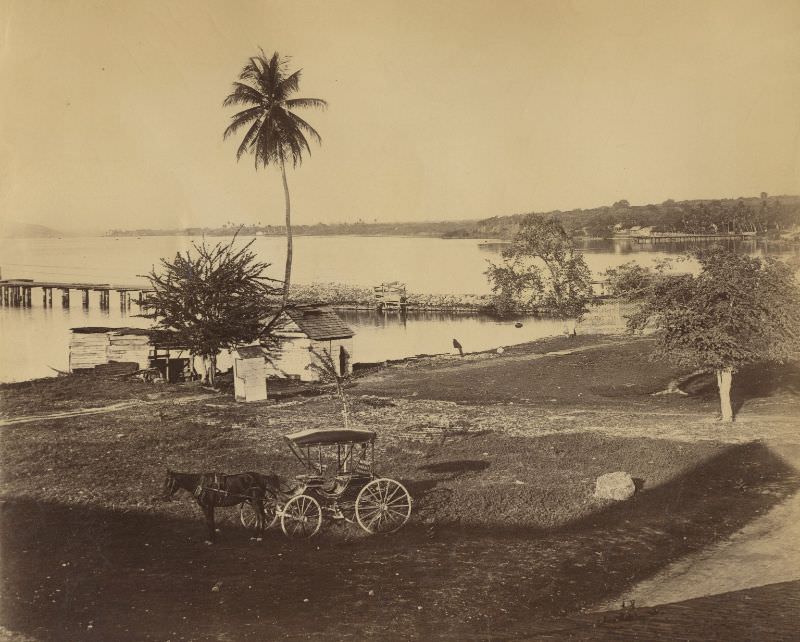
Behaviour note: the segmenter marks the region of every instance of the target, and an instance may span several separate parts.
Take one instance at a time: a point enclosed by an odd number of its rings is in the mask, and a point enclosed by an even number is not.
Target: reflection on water
[[[487,259],[497,260],[503,244],[464,239],[453,240],[393,237],[298,237],[295,242],[294,283],[335,282],[368,288],[382,282],[398,280],[406,283],[410,292],[434,294],[489,294],[485,273]],[[188,249],[194,239],[183,237],[112,238],[0,239],[0,266],[3,278],[29,278],[62,281],[129,284],[145,282],[137,275],[146,274],[160,259]],[[342,315],[355,331],[355,361],[373,362],[425,353],[453,353],[452,340],[457,339],[467,352],[514,344],[562,332],[559,322],[533,318],[517,328],[511,323],[476,315],[450,315],[439,313],[380,314],[368,312],[346,312]],[[114,292],[109,310],[100,310],[95,292],[86,311],[74,292],[69,310],[58,307],[41,308],[41,291],[33,291],[33,308],[0,308],[0,381],[17,381],[54,374],[52,369],[67,370],[69,329],[76,326],[146,326],[148,321],[136,317],[136,305],[127,313],[120,311]],[[607,269],[632,260],[648,265],[689,249],[689,244],[637,244],[629,239],[600,240],[593,239],[578,242],[595,277]],[[272,264],[274,277],[282,276],[284,241],[279,237],[258,237],[253,246],[260,259]],[[609,309],[591,313],[584,331],[613,331],[622,325],[620,314]],[[798,249],[765,244],[762,240],[744,241],[729,241],[733,248],[750,254],[797,253]],[[680,269],[692,269],[692,263],[685,263]]]
[[[430,312],[389,312],[344,310],[338,313],[355,332],[354,362],[372,363],[424,354],[457,353],[452,344],[455,338],[466,352],[476,352],[525,342],[562,333],[562,323],[552,319],[526,318],[519,329],[512,320],[498,320],[485,315]],[[122,327],[147,327],[150,321],[136,316],[136,305],[132,304],[130,312],[121,311],[112,298],[112,309],[103,311],[92,297],[89,309],[83,309],[73,296],[71,308],[0,308],[0,329],[2,336],[0,343],[0,381],[9,382],[55,375],[57,370],[68,371],[68,346],[71,327],[84,326]],[[624,320],[617,304],[593,309],[578,330],[582,332],[618,332],[623,329]]]
[[[91,292],[89,309],[82,309],[80,297],[72,296],[69,309],[62,308],[54,292],[54,308],[42,307],[38,289],[34,291],[33,308],[0,308],[0,382],[18,381],[56,375],[56,370],[67,371],[69,367],[68,348],[71,327],[86,326],[119,327],[148,327],[151,321],[134,316],[137,306],[133,303],[129,312],[120,311],[118,301],[112,293],[110,310],[100,310],[99,293]]]
[[[514,321],[499,321],[483,315],[453,315],[440,313],[420,312],[399,313],[395,312],[344,311],[339,314],[356,333],[354,362],[373,362],[424,354],[457,353],[452,344],[455,338],[462,346],[465,352],[481,351],[505,345],[510,345],[556,334],[561,331],[561,323],[547,319],[527,319],[522,328],[514,328]]]

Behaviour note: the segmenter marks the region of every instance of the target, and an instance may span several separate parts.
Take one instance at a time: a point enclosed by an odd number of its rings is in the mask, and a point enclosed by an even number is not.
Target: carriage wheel
[[[380,478],[370,482],[361,490],[356,500],[355,509],[357,521],[362,528],[370,533],[390,533],[398,530],[410,519],[412,499],[406,488],[398,482],[388,478]]]
[[[256,529],[258,522],[258,515],[254,508],[250,502],[243,502],[240,506],[240,520],[244,527],[248,529]],[[268,529],[276,523],[278,516],[274,500],[265,498],[261,500],[262,507],[264,512],[264,529]]]
[[[295,538],[310,538],[319,531],[322,521],[322,510],[316,499],[308,495],[298,495],[290,499],[284,506],[281,518],[281,528],[287,536]]]

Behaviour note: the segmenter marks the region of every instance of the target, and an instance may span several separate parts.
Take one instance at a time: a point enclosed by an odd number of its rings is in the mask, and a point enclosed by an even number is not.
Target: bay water
[[[488,260],[499,261],[503,243],[468,239],[450,240],[431,238],[334,236],[295,238],[293,283],[333,282],[368,288],[389,281],[405,282],[409,292],[433,294],[487,294],[491,290],[484,274]],[[3,278],[23,278],[61,282],[106,283],[113,285],[147,285],[144,275],[177,252],[185,252],[202,239],[182,236],[148,236],[140,237],[74,237],[35,239],[0,239],[0,268]],[[520,329],[512,322],[475,314],[447,314],[435,312],[383,313],[368,311],[345,311],[340,314],[355,332],[354,362],[374,362],[417,355],[453,352],[452,341],[456,338],[466,351],[485,350],[561,333],[561,323],[548,319],[527,318]],[[34,290],[31,308],[0,307],[0,383],[50,376],[68,369],[69,328],[83,326],[146,327],[151,323],[139,316],[136,304],[122,311],[114,291],[108,310],[100,310],[98,293],[92,292],[88,309],[83,309],[80,296],[73,290],[69,309],[61,307],[60,292],[53,292],[53,308],[42,307],[40,290]],[[621,240],[587,240],[578,243],[594,276],[599,279],[604,270],[632,260],[645,265],[683,253],[689,248],[684,244],[654,245]],[[285,253],[284,238],[258,236],[252,246],[259,259],[271,263],[270,276],[281,278]],[[592,311],[578,331],[616,332],[622,329],[624,320],[618,310]],[[757,241],[737,242],[736,250],[754,254],[796,252],[796,249],[766,247]],[[687,260],[678,269],[695,271],[696,264]],[[228,239],[208,238],[207,243],[224,242]]]

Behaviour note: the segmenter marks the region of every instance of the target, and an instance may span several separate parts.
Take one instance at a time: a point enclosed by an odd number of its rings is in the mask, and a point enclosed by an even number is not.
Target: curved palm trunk
[[[287,247],[282,308],[287,305],[290,287],[293,250],[293,246],[291,222],[291,211],[290,198],[284,162],[281,159],[281,169],[285,200],[285,219]]]

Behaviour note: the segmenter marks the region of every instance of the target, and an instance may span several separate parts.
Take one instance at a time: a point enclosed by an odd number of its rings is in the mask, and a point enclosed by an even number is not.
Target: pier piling
[[[70,305],[70,290],[80,291],[83,309],[88,309],[90,302],[90,290],[99,292],[99,303],[101,309],[108,310],[110,306],[110,291],[115,290],[119,294],[120,306],[122,310],[129,310],[135,292],[141,305],[150,290],[137,285],[76,282],[55,282],[42,280],[24,279],[0,279],[0,306],[17,307],[32,307],[32,289],[41,287],[42,293],[42,307],[53,307],[53,289],[61,290],[62,306],[68,309]]]

